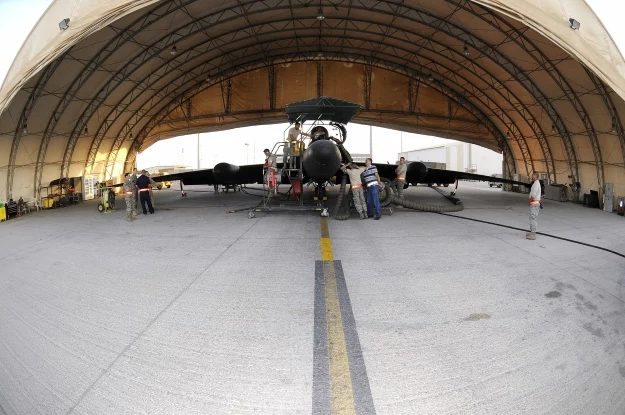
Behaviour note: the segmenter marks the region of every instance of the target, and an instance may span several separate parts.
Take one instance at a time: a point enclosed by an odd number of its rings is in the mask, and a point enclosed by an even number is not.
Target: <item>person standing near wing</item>
[[[404,186],[406,182],[406,178],[407,166],[405,163],[405,157],[400,157],[400,163],[395,170],[397,177],[393,182],[391,187],[395,188],[399,198],[403,198],[403,194]]]
[[[530,232],[526,233],[526,239],[532,240],[536,240],[537,218],[540,212],[541,204],[541,185],[539,179],[538,173],[533,173],[532,176],[533,183],[531,188],[529,197],[530,213]]]
[[[360,219],[367,219],[367,205],[365,199],[361,176],[365,168],[360,167],[353,163],[350,164],[342,165],[341,166],[342,171],[348,175],[350,181],[353,200],[356,209],[360,216]]]
[[[138,176],[138,172],[137,168],[133,168],[133,172],[130,176],[130,178],[133,188],[133,201],[132,214],[133,216],[137,216],[138,206],[138,188],[136,187],[136,183]]]
[[[366,158],[366,167],[363,174],[367,188],[367,207],[368,217],[374,217],[375,221],[381,219],[381,208],[379,198],[379,192],[381,180],[376,167],[372,163],[372,158]]]
[[[147,171],[142,169],[141,176],[137,178],[136,185],[138,189],[140,200],[141,205],[144,215],[147,215],[146,204],[149,210],[150,214],[154,214],[154,209],[151,202],[149,194],[150,184],[150,178],[146,175]]]
[[[265,165],[266,171],[266,181],[269,192],[269,196],[275,196],[277,192],[276,186],[277,182],[276,178],[277,158],[276,156],[271,154],[270,150],[266,148],[267,149],[262,150],[266,157]]]
[[[310,137],[310,134],[300,131],[301,124],[297,121],[292,128],[288,130],[288,135],[286,139],[286,143],[284,147],[283,162],[283,169],[291,168],[295,168],[294,156],[294,147],[299,140],[299,136],[302,135]],[[287,165],[287,158],[288,160],[288,168]]]
[[[124,193],[124,197],[126,205],[126,217],[127,221],[131,222],[135,220],[133,213],[136,213],[135,208],[135,204],[134,195],[136,187],[136,184],[133,184],[130,173],[125,173],[125,180],[123,185]]]

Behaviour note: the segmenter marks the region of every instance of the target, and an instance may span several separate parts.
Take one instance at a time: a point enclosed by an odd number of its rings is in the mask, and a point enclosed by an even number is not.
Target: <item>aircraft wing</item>
[[[408,163],[407,176],[406,174],[407,182],[411,184],[440,184],[451,184],[458,180],[471,180],[493,182],[508,184],[522,185],[530,187],[531,183],[520,182],[503,178],[455,171],[430,168],[426,168],[424,164],[418,162]],[[396,177],[395,170],[398,166],[394,164],[376,164],[380,176],[388,178],[392,180]]]
[[[174,172],[171,174],[154,177],[153,180],[157,182],[180,180],[186,185],[201,185],[206,184],[211,185],[218,184],[223,185],[246,184],[262,183],[263,179],[263,164],[239,166],[226,163],[219,163],[212,169],[208,169],[180,172]]]
[[[517,185],[523,185],[531,188],[531,183],[526,183],[498,177],[482,175],[456,171],[428,168],[424,183],[453,183],[456,179],[463,180],[469,180],[493,182]]]

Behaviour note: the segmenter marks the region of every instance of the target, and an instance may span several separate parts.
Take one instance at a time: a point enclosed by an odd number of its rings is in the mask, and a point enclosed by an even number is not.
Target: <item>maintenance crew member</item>
[[[360,216],[361,220],[367,218],[367,205],[365,199],[361,176],[365,168],[360,167],[353,163],[345,165],[341,165],[341,169],[348,175],[350,181],[352,194],[355,207]]]
[[[134,187],[133,188],[133,196],[134,203],[132,213],[135,216],[137,216],[138,206],[138,188],[136,187],[136,183],[138,176],[138,172],[137,168],[134,168],[131,177],[131,181]]]
[[[406,182],[406,178],[407,166],[405,163],[405,158],[401,156],[399,166],[394,170],[397,176],[392,183],[392,187],[396,189],[397,195],[399,198],[403,198],[403,194],[404,186]]]
[[[133,213],[137,214],[135,210],[135,201],[134,197],[136,186],[132,183],[131,174],[126,172],[125,176],[125,180],[123,185],[125,202],[126,204],[126,220],[130,222],[135,220]]]
[[[147,172],[145,174],[148,178],[150,180],[149,193],[150,200],[153,207],[155,206],[154,198],[153,193],[153,186],[158,186],[158,185],[152,178],[151,180],[150,174],[151,173]]]
[[[275,196],[277,192],[276,178],[277,158],[276,156],[271,154],[270,150],[266,148],[267,149],[262,150],[266,157],[265,165],[266,171],[266,180],[267,186],[269,190],[269,196]]]
[[[529,197],[530,213],[530,232],[526,233],[526,239],[532,240],[536,240],[537,218],[540,211],[541,189],[541,185],[539,179],[538,173],[533,173],[532,176],[533,183],[531,188]]]
[[[287,145],[286,143],[284,147],[283,162],[283,168],[287,168],[287,158],[294,155],[294,145],[298,145],[298,141],[300,141],[299,136],[302,135],[309,137],[311,137],[311,135],[300,130],[301,124],[297,121],[294,126],[288,131],[288,135],[286,139]],[[290,157],[288,164],[288,168],[294,168],[295,164],[294,157]]]
[[[374,217],[375,221],[381,219],[381,208],[379,198],[379,192],[381,180],[376,167],[372,163],[372,158],[366,158],[366,167],[363,174],[367,188],[367,207],[368,217]]]
[[[146,203],[150,213],[151,214],[155,213],[149,196],[150,180],[146,175],[147,171],[142,169],[141,175],[136,182],[138,189],[140,201],[144,216],[147,215]]]

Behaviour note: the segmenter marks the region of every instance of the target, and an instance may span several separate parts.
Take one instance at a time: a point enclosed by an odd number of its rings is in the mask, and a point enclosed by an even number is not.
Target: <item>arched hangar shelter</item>
[[[136,153],[163,139],[179,135],[286,121],[285,104],[321,96],[329,96],[364,105],[355,122],[440,136],[477,144],[504,153],[504,175],[544,173],[551,183],[581,183],[580,191],[572,193],[574,200],[590,190],[603,191],[605,183],[614,183],[617,195],[625,195],[625,61],[604,27],[584,0],[441,0],[437,1],[303,0],[218,1],[204,0],[56,0],[36,25],[15,60],[0,93],[0,195],[38,197],[41,187],[60,177],[100,175],[100,179],[117,179],[135,164]]]

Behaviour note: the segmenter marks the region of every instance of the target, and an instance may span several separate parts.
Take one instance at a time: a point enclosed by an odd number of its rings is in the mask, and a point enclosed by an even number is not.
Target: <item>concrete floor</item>
[[[320,259],[320,217],[315,213],[261,213],[249,220],[245,212],[226,214],[226,210],[254,205],[260,199],[238,194],[216,194],[206,187],[191,187],[186,199],[173,190],[157,193],[157,213],[127,224],[123,210],[100,215],[93,202],[35,214],[0,225],[0,414],[310,414],[313,410],[313,365],[315,322],[315,265]],[[334,259],[341,262],[363,358],[375,412],[381,414],[625,414],[625,259],[601,250],[541,236],[535,241],[525,240],[523,232],[436,214],[403,210],[379,220],[328,221]],[[572,204],[547,201],[539,217],[539,230],[625,253],[625,218]],[[506,193],[481,183],[462,183],[459,194],[467,209],[457,215],[524,228],[528,226],[527,195]],[[447,202],[430,188],[409,188],[405,197],[440,204]]]

